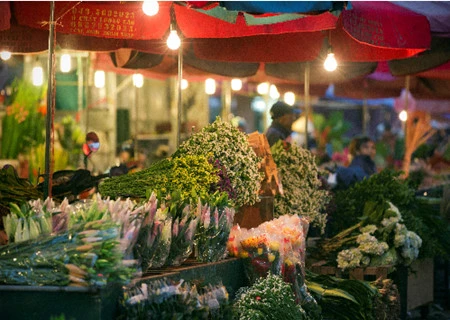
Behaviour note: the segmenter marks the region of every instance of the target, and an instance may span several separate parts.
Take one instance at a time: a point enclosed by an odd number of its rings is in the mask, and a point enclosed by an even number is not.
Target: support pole
[[[178,50],[178,67],[177,88],[177,95],[178,99],[177,108],[177,148],[178,148],[181,142],[180,131],[181,131],[182,117],[182,93],[183,63],[183,53],[182,46],[181,44]]]
[[[222,115],[221,113],[222,120],[228,122],[230,119],[231,110],[232,96],[231,84],[229,80],[224,80],[222,83],[221,91],[221,95]]]
[[[305,66],[304,77],[304,92],[305,114],[305,148],[307,149],[309,148],[308,135],[308,125],[310,114],[310,91],[309,93],[310,85],[310,63],[311,62],[307,61]]]
[[[52,196],[52,173],[53,165],[54,129],[54,123],[53,125],[55,106],[55,96],[56,92],[55,81],[55,66],[56,62],[55,53],[55,47],[56,37],[54,16],[55,10],[55,2],[51,0],[50,5],[49,34],[48,67],[48,78],[47,101],[46,130],[45,159],[44,193],[44,199]]]

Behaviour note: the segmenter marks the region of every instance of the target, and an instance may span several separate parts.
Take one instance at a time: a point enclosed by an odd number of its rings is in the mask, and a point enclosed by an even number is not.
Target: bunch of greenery
[[[335,211],[330,213],[330,217],[327,227],[329,227],[329,236],[333,236],[346,229],[358,223],[363,215],[365,203],[371,201],[376,202],[389,201],[398,208],[401,213],[403,221],[407,229],[416,233],[422,240],[422,246],[420,252],[419,258],[442,256],[448,256],[450,253],[450,225],[440,215],[438,210],[433,211],[431,206],[427,206],[418,199],[415,195],[415,190],[408,179],[401,179],[401,172],[388,169],[379,172],[345,190],[341,190],[337,191],[334,198],[335,202]]]
[[[250,287],[245,287],[238,290],[234,307],[236,315],[236,319],[244,320],[265,319],[267,320],[272,319],[276,320],[281,319],[297,319],[295,320],[307,319],[305,311],[295,301],[294,293],[290,284],[285,282],[281,276],[269,274],[264,278],[260,278]]]
[[[286,214],[297,214],[301,216],[309,218],[311,224],[320,228],[323,234],[325,228],[327,217],[323,210],[328,203],[330,198],[328,191],[321,188],[321,182],[319,178],[319,171],[313,155],[307,150],[296,145],[279,141],[271,147],[272,156],[277,166],[280,175],[283,188],[283,194],[277,194],[274,200],[275,216],[277,217]]]
[[[205,127],[199,132],[192,135],[189,139],[182,143],[174,155],[174,157],[189,155],[207,155],[214,161],[219,160],[221,165],[226,168],[226,172],[232,188],[234,197],[230,199],[236,207],[240,207],[244,205],[251,205],[260,200],[258,195],[261,185],[262,176],[259,172],[259,168],[260,160],[255,153],[249,144],[246,134],[240,131],[230,123],[222,121],[218,116],[213,123]]]

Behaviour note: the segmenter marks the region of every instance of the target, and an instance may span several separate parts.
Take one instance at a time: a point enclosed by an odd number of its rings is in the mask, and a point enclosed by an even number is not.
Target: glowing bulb
[[[276,86],[272,84],[269,89],[269,94],[270,98],[274,99],[275,100],[279,98],[280,97],[280,93],[279,93],[277,88]]]
[[[144,83],[144,78],[142,74],[136,73],[138,74],[133,74],[133,78],[132,76],[133,81],[133,85],[138,88],[142,88],[142,87]]]
[[[43,68],[39,66],[37,66],[32,69],[32,82],[34,86],[40,86],[43,84],[44,78],[43,72]]]
[[[187,89],[189,84],[188,81],[189,80],[183,79],[181,81],[181,89],[183,90]]]
[[[102,70],[96,70],[94,76],[94,84],[96,88],[103,88],[105,85],[105,72]]]
[[[168,48],[172,50],[176,50],[180,47],[181,43],[181,41],[176,30],[171,30],[169,35],[167,39],[167,44]]]
[[[326,60],[325,58],[324,66],[325,70],[331,72],[336,70],[337,66],[337,62],[335,58],[334,53],[328,53]]]
[[[210,78],[209,78],[205,80],[205,93],[209,95],[211,95],[215,93],[216,89],[216,84],[214,79]]]
[[[267,82],[262,82],[264,83],[260,83],[257,87],[257,90],[258,94],[263,95],[268,94],[269,92],[269,83]]]
[[[234,91],[238,91],[242,89],[242,81],[239,79],[232,79],[231,82],[231,89]]]
[[[7,51],[2,51],[0,54],[1,59],[5,61],[10,59],[11,57],[11,52]]]
[[[292,92],[286,92],[284,95],[283,99],[287,104],[292,106],[293,104],[294,106],[295,100],[295,94]]]
[[[71,56],[68,54],[63,54],[61,57],[60,62],[60,66],[61,72],[66,73],[70,71],[71,67]]]
[[[402,110],[399,114],[399,119],[403,122],[405,122],[407,119],[408,115],[406,111],[404,110]]]
[[[152,0],[144,0],[143,2],[142,9],[144,13],[148,16],[152,16],[156,15],[159,11],[159,6],[158,1]]]

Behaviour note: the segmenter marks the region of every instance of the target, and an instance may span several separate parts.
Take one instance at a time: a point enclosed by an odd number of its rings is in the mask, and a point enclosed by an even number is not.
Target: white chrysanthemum
[[[367,233],[372,234],[378,229],[376,225],[370,224],[372,225],[369,225],[365,226],[360,229],[361,233]]]
[[[355,268],[360,266],[361,264],[361,260],[363,256],[359,249],[355,248],[343,250],[342,251],[338,253],[337,260],[338,268],[342,269],[343,270]]]
[[[287,214],[296,214],[308,218],[312,224],[320,228],[323,234],[326,225],[327,215],[322,212],[329,200],[329,195],[327,191],[321,189],[321,182],[319,179],[319,171],[314,157],[309,150],[300,147],[296,145],[289,145],[285,146],[281,140],[271,147],[272,156],[277,166],[284,192],[283,195],[277,194],[274,201],[274,210],[275,216],[281,216]]]

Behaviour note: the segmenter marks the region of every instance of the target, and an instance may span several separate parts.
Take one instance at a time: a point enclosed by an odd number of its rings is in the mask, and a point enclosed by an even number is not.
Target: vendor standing
[[[265,134],[267,139],[270,146],[274,145],[277,141],[281,140],[285,141],[290,142],[291,138],[292,130],[292,125],[297,118],[298,111],[282,101],[278,101],[271,107],[270,112],[272,118],[272,122],[270,126],[267,130]]]

